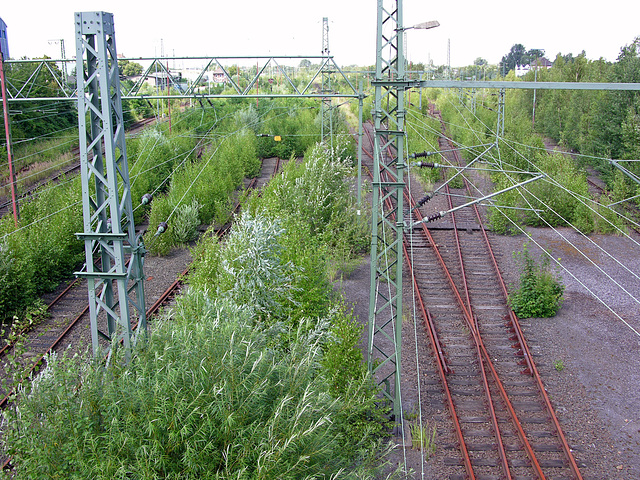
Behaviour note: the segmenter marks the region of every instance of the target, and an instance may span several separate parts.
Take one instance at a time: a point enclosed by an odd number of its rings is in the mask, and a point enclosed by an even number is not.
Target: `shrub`
[[[0,220],[0,277],[2,284],[0,291],[0,320],[5,320],[26,310],[39,296],[55,287],[61,279],[68,277],[74,269],[81,265],[84,251],[84,243],[76,237],[75,233],[83,231],[81,206],[76,204],[81,201],[79,179],[71,181],[62,180],[60,185],[45,185],[36,198],[21,203],[21,216],[18,229],[15,228],[12,216],[7,215]]]
[[[562,305],[562,295],[564,291],[564,286],[553,274],[550,269],[548,255],[543,257],[540,265],[533,259],[528,249],[528,244],[524,244],[522,252],[514,252],[514,257],[519,261],[521,273],[519,286],[510,296],[511,307],[520,318],[539,317],[553,317]]]
[[[19,407],[6,410],[4,437],[13,458],[15,478],[83,478],[100,479],[123,478],[231,478],[294,479],[318,476],[358,478],[374,474],[377,444],[368,436],[346,437],[340,414],[352,407],[350,400],[330,395],[328,383],[319,371],[327,322],[308,322],[295,329],[280,328],[258,329],[245,308],[210,299],[205,292],[192,291],[176,309],[174,321],[161,323],[146,344],[139,344],[129,365],[115,357],[108,368],[76,358],[49,356],[45,371],[22,393]],[[199,311],[198,322],[190,316],[195,309]]]
[[[197,238],[198,233],[197,228],[199,224],[199,214],[200,206],[194,198],[190,204],[185,204],[181,205],[177,208],[173,223],[173,234],[177,243],[187,243]]]
[[[291,301],[292,281],[295,268],[293,264],[282,260],[282,246],[279,239],[284,232],[277,220],[271,220],[261,216],[254,217],[248,213],[243,213],[231,232],[220,258],[220,270],[218,274],[218,296],[229,298],[238,305],[246,305],[258,316],[266,315],[279,316],[285,304]]]

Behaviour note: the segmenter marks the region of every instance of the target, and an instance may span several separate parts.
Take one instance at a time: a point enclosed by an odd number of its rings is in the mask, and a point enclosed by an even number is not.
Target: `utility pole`
[[[13,157],[11,131],[9,110],[8,106],[6,86],[4,66],[4,55],[1,43],[0,45],[0,86],[2,98],[3,114],[5,129],[5,133],[9,173],[11,188],[12,208],[16,229],[18,226],[18,221],[19,213],[16,195],[16,177],[13,168]]]
[[[447,41],[447,75],[446,79],[449,80],[451,79],[451,70],[450,51],[450,37]]]
[[[134,313],[138,318],[138,331],[146,332],[143,262],[145,250],[140,236],[136,236],[133,214],[126,148],[113,15],[105,12],[83,12],[75,14],[78,109],[84,232],[76,235],[85,241],[86,264],[83,270],[75,275],[87,279],[88,286],[90,319],[93,353],[97,356],[101,351],[99,339],[108,340],[113,346],[121,341],[125,349],[125,358],[129,360],[134,342],[131,321]],[[107,332],[98,329],[98,318],[101,313],[106,316]],[[94,250],[100,254],[98,266],[94,262]]]
[[[363,135],[363,105],[365,96],[363,92],[363,82],[362,78],[359,82],[358,97],[358,153],[357,188],[357,215],[360,216],[362,207],[362,169]]]
[[[500,137],[504,137],[504,121],[505,99],[505,88],[501,88],[499,91],[498,106],[497,124],[496,135],[496,144]]]
[[[57,40],[50,40],[49,43],[50,44],[60,43],[61,52],[62,66],[63,76],[64,74],[63,80],[63,84],[66,88],[68,80],[68,74],[66,58],[66,52],[64,43],[64,39]]]
[[[404,37],[402,0],[377,0],[377,27],[375,87],[375,122],[372,215],[370,304],[368,328],[368,368],[379,383],[384,385],[383,394],[392,406],[394,418],[400,421],[402,411],[400,386],[401,372],[403,251],[402,246],[404,229],[403,210],[404,171],[406,167],[404,149],[405,89],[406,77],[404,51]]]

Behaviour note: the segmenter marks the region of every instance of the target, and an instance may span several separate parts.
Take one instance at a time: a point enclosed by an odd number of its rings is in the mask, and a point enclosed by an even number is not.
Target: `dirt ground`
[[[529,228],[526,232],[563,266],[555,269],[565,285],[564,302],[558,314],[552,318],[522,320],[524,331],[547,390],[585,479],[640,479],[640,329],[639,300],[640,296],[640,245],[638,236],[626,237],[597,235],[586,237],[568,228],[556,229]],[[415,478],[426,478],[448,478],[449,469],[441,463],[446,450],[453,449],[451,432],[447,432],[446,411],[434,410],[433,424],[440,425],[436,442],[437,452],[422,467],[419,453],[400,446],[392,459],[413,469]],[[367,324],[370,276],[369,258],[365,258],[359,268],[339,282],[339,287],[354,308],[354,313],[365,326]],[[518,282],[519,270],[512,253],[521,250],[528,239],[523,234],[515,236],[490,235],[506,283],[511,284]],[[410,380],[416,377],[415,362],[405,362],[403,357],[403,411],[410,412],[417,404],[416,389]],[[403,329],[403,351],[415,356],[413,326]],[[429,372],[433,370],[428,360],[420,360],[422,372]],[[540,249],[532,242],[528,248],[533,254],[540,253]],[[437,390],[422,393],[423,404]],[[421,345],[419,349],[430,355],[429,349]],[[366,326],[363,335],[363,346],[366,342]],[[404,439],[397,437],[395,441],[401,445]]]

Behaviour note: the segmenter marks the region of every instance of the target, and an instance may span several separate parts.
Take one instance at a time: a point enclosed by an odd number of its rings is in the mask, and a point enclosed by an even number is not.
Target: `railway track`
[[[508,306],[507,292],[479,212],[474,206],[457,211],[434,223],[418,225],[405,234],[404,247],[410,279],[415,291],[416,307],[421,316],[432,353],[432,359],[425,359],[429,374],[440,387],[440,400],[449,414],[456,446],[454,453],[443,456],[443,462],[449,468],[451,480],[465,479],[521,478],[582,479],[581,474],[549,400],[516,316]],[[466,189],[454,192],[447,190],[448,210],[469,200],[451,194],[471,196],[467,184]],[[442,153],[451,164],[462,164],[456,150]],[[413,210],[413,221],[419,221],[426,217],[426,206]],[[405,189],[405,203],[412,209],[416,204],[412,193]],[[441,151],[453,150],[453,145],[443,135],[440,146]]]

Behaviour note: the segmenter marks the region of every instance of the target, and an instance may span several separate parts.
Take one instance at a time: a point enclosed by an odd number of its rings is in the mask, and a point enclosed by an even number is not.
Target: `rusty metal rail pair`
[[[426,225],[422,223],[422,230],[437,257],[440,265],[472,336],[481,373],[483,387],[494,433],[502,471],[505,478],[512,478],[506,451],[501,436],[488,377],[493,380],[493,384],[498,391],[500,400],[505,406],[523,449],[530,461],[534,475],[538,478],[545,478],[542,468],[518,418],[517,414],[501,381],[480,333],[477,319],[472,312],[472,305],[468,288],[461,248],[454,216],[453,224],[456,240],[457,257],[460,264],[465,301],[454,281],[445,261],[439,252],[437,244],[433,239]],[[475,478],[473,462],[467,447],[447,378],[451,371],[447,363],[445,354],[438,335],[436,325],[431,314],[425,305],[407,248],[406,237],[403,247],[417,295],[417,303],[434,352],[438,372],[445,395],[447,407],[450,413],[467,478]],[[524,339],[522,332],[513,312],[509,309],[511,322],[527,364],[527,373],[535,374],[537,384],[542,388],[544,400],[564,449],[574,478],[578,479],[582,478],[549,401]],[[474,207],[493,266],[506,299],[507,291],[501,276],[478,210]],[[413,210],[415,203],[409,192],[405,190],[405,198],[410,207],[418,217],[418,221],[423,220],[419,209]],[[373,159],[371,152],[366,151],[367,155]],[[370,140],[370,132],[366,130]]]
[[[513,310],[509,308],[509,320],[527,367],[527,373],[533,377],[550,419],[553,425],[574,478],[583,479],[580,471],[560,424],[543,383],[541,376],[536,366],[525,338],[518,318]],[[507,288],[501,273],[481,215],[475,203],[472,207],[486,246],[487,252],[499,283],[501,292],[507,305],[509,296]],[[447,136],[447,141],[458,165],[462,167],[463,163],[458,150],[454,146],[451,138]],[[463,180],[466,191],[470,194],[472,190],[467,180],[463,175]],[[467,288],[467,298],[469,309],[471,307]],[[437,114],[443,128],[444,123],[440,115]],[[452,195],[448,195],[449,202],[451,202]],[[544,478],[542,471],[539,478]],[[457,229],[453,228],[457,235]]]

